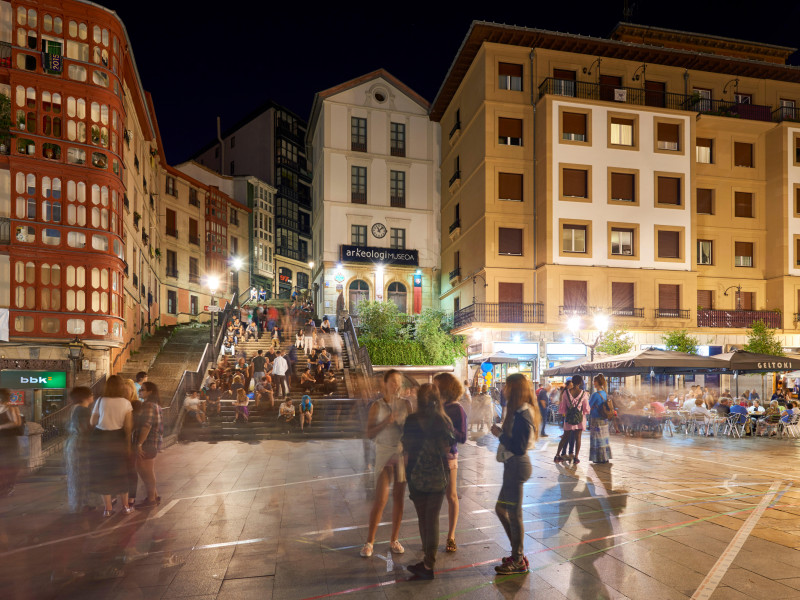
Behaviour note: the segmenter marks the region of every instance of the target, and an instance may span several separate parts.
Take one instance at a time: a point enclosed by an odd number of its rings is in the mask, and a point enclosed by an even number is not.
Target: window
[[[392,122],[390,125],[390,152],[392,156],[404,157],[406,155],[405,124]]]
[[[367,225],[351,225],[351,245],[356,246],[367,246]]]
[[[190,257],[189,262],[189,283],[199,283],[199,263],[198,258]]]
[[[736,242],[735,243],[735,267],[753,267],[753,248],[754,244],[751,242]]]
[[[562,231],[562,251],[570,253],[586,253],[587,226],[583,225],[564,224]]]
[[[390,248],[397,249],[406,249],[406,230],[401,228],[390,228]]]
[[[563,283],[563,304],[566,309],[571,312],[585,312],[587,308],[587,281],[565,280]]]
[[[697,306],[698,310],[713,310],[714,302],[714,292],[711,290],[697,290]]]
[[[190,314],[196,317],[199,313],[199,304],[198,297],[194,295],[190,295]]]
[[[610,135],[609,139],[611,145],[624,146],[629,146],[633,147],[635,145],[634,130],[634,120],[625,118],[616,117],[612,117],[610,123]]]
[[[166,235],[171,236],[177,238],[178,234],[177,229],[177,216],[176,211],[170,209],[166,209]]]
[[[505,90],[522,91],[522,85],[523,67],[521,64],[505,63],[501,62],[498,69],[499,73],[499,88]]]
[[[681,259],[680,248],[680,240],[681,236],[679,231],[665,230],[657,230],[657,254],[658,258],[671,259]]]
[[[661,176],[657,176],[656,204],[672,205],[677,206],[681,206],[681,178],[677,177]]]
[[[167,175],[165,189],[166,193],[173,196],[177,196],[176,184],[175,183],[175,178]]]
[[[610,198],[612,201],[636,203],[635,183],[635,174],[631,173],[626,173],[612,172],[610,175]]]
[[[631,282],[612,282],[612,313],[616,315],[625,316],[634,316],[634,284]]]
[[[676,123],[669,123],[657,122],[657,146],[658,150],[675,151],[680,151],[680,125]]]
[[[576,71],[572,70],[561,69],[553,68],[553,76],[554,82],[553,93],[557,95],[568,96],[575,96],[576,76]]]
[[[634,231],[631,229],[611,228],[611,255],[634,256]]]
[[[193,206],[199,206],[198,194],[196,189],[190,187],[189,192],[189,204]]]
[[[166,275],[169,277],[176,278],[178,277],[177,260],[177,253],[172,250],[166,250]]]
[[[753,194],[748,192],[735,191],[734,194],[734,207],[735,211],[734,213],[736,217],[752,218],[754,217]]]
[[[713,163],[713,140],[706,138],[696,138],[696,163],[711,164]]]
[[[498,120],[498,143],[502,145],[521,146],[522,144],[523,121],[520,119],[505,118],[501,117]]]
[[[401,208],[405,207],[405,201],[406,197],[405,192],[405,180],[406,172],[401,171],[390,170],[390,198],[391,206]]]
[[[173,314],[173,315],[177,314],[177,292],[173,290],[167,290],[167,310],[168,314]]]
[[[658,289],[658,317],[675,318],[680,317],[680,285],[674,284],[659,284]]]
[[[514,201],[523,201],[523,175],[515,173],[501,173],[498,174],[498,196],[499,200]]]
[[[738,104],[752,104],[752,94],[740,93],[734,93],[734,102]]]
[[[714,214],[713,205],[713,189],[699,188],[697,190],[697,195],[696,208],[697,214],[703,214],[712,215]]]
[[[562,168],[562,196],[568,198],[589,198],[588,191],[588,171],[584,169]]]
[[[754,303],[754,292],[741,292],[737,291],[735,297],[737,310],[753,310]]]
[[[370,296],[369,291],[369,285],[365,281],[357,279],[351,282],[349,288],[349,312],[352,314],[358,314],[358,305],[363,301],[368,301]]]
[[[794,134],[794,165],[797,166],[800,162],[800,137],[798,134]]]
[[[583,113],[574,113],[566,111],[562,113],[562,139],[568,141],[576,141],[583,142],[587,141],[587,115]]]
[[[739,167],[753,168],[754,166],[753,144],[740,142],[734,142],[734,166]]]
[[[400,313],[405,313],[407,309],[407,297],[406,288],[401,282],[391,282],[388,287],[388,300],[396,305]]]
[[[696,98],[694,106],[699,112],[710,112],[712,108],[712,90],[703,88],[693,88],[693,94]]]
[[[355,151],[366,152],[367,150],[367,121],[365,118],[351,117],[351,150]]]
[[[697,240],[697,265],[713,265],[713,242],[710,240]]]
[[[351,168],[351,199],[353,203],[366,204],[367,200],[367,167],[353,166]]]
[[[523,256],[523,230],[518,228],[505,228],[501,227],[498,231],[499,247],[499,255]]]

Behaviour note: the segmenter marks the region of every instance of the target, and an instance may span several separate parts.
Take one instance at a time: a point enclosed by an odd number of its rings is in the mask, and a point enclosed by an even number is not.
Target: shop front
[[[52,413],[67,405],[67,361],[46,361],[51,362],[65,363],[62,370],[12,369],[6,369],[0,370],[0,387],[8,389],[11,395],[11,402],[18,407],[21,413],[27,421],[38,422],[42,417]]]

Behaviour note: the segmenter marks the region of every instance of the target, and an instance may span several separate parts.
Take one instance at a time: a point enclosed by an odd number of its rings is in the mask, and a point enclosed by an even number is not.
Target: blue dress
[[[607,396],[605,391],[600,390],[593,393],[589,400],[590,410],[590,461],[597,463],[605,463],[610,461],[611,457],[608,422],[604,414],[601,409],[602,404],[606,402]]]

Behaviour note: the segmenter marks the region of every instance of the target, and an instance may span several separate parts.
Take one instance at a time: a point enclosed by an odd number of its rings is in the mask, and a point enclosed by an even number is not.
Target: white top
[[[286,360],[283,356],[277,356],[273,362],[272,372],[274,376],[275,375],[281,376],[285,375],[288,370],[288,364]]]
[[[753,414],[751,413],[756,413],[761,414],[765,412],[765,410],[763,406],[759,406],[757,409],[755,406],[751,406],[747,408],[748,413]]]
[[[683,410],[690,411],[694,408],[696,404],[696,400],[695,398],[690,396],[685,399],[683,406]]]
[[[110,431],[118,430],[123,428],[126,415],[134,410],[129,399],[118,397],[101,397],[95,402],[92,414],[99,414],[99,419],[96,427],[101,430]]]

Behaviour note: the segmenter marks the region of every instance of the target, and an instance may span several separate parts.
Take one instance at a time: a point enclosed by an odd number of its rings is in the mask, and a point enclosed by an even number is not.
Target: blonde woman
[[[609,437],[609,426],[605,409],[606,403],[610,403],[606,390],[606,380],[602,374],[598,374],[593,380],[595,390],[589,399],[590,411],[590,461],[594,463],[608,463],[611,458],[611,453]]]

